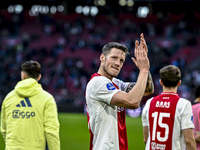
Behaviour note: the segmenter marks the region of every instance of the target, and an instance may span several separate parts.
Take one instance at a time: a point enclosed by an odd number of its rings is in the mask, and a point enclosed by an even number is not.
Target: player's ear
[[[180,79],[177,85],[178,86],[182,85],[181,84],[181,80]]]
[[[37,79],[38,82],[41,78],[42,76],[41,73]]]
[[[159,79],[159,82],[162,87],[163,85],[163,83],[161,79]]]
[[[21,73],[21,80],[27,79],[26,78],[27,76],[26,75],[22,70]]]
[[[104,56],[103,52],[100,56],[100,61],[103,62],[104,62],[105,58],[105,54]]]

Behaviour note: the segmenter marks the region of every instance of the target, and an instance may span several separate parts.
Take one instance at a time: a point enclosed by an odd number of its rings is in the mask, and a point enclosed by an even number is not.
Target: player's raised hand
[[[135,43],[135,50],[134,52],[135,58],[133,57],[131,58],[137,67],[141,70],[146,69],[144,70],[149,70],[150,66],[149,60],[147,56],[148,51],[145,39],[144,40],[143,32],[140,36],[140,43],[139,45],[139,41],[136,40]]]
[[[144,49],[148,54],[148,50],[145,38],[144,37],[143,32],[140,36],[140,45],[142,49]]]

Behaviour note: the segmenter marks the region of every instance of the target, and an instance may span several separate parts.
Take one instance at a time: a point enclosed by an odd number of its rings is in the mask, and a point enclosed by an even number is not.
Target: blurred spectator
[[[182,84],[179,90],[180,96],[191,99],[191,92],[196,84],[200,83],[200,73],[195,69],[189,70],[188,67],[196,58],[200,56],[200,44],[199,35],[200,23],[193,20],[187,21],[188,17],[184,17],[184,13],[177,18],[181,21],[177,21],[176,19],[170,20],[165,13],[151,14],[158,18],[154,20],[143,19],[143,22],[133,14],[124,13],[122,18],[120,14],[110,15],[100,15],[95,17],[91,17],[74,14],[58,15],[42,15],[31,19],[36,21],[28,20],[23,14],[19,16],[13,14],[10,18],[5,16],[0,15],[0,62],[1,60],[0,69],[1,73],[0,78],[0,84],[5,86],[0,87],[0,102],[4,98],[7,93],[12,89],[19,79],[21,75],[16,72],[20,67],[21,62],[28,60],[35,60],[40,62],[44,68],[42,74],[44,78],[40,81],[45,89],[53,95],[58,103],[66,102],[75,105],[79,105],[83,106],[85,101],[82,97],[84,94],[85,87],[91,72],[96,72],[99,61],[98,57],[104,44],[111,41],[114,41],[125,44],[133,55],[134,51],[134,43],[140,32],[144,33],[148,44],[149,52],[149,56],[151,64],[151,72],[154,79],[155,87],[155,94],[159,93],[159,84],[156,84],[158,72],[161,67],[165,65],[173,64],[179,67],[182,73]],[[127,72],[119,75],[124,81],[129,80],[135,80],[137,70],[130,67],[128,58],[123,68]],[[172,13],[170,17],[174,17]],[[65,17],[68,19],[63,19]]]

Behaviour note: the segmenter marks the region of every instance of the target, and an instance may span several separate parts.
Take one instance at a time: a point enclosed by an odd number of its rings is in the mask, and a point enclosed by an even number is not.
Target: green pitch
[[[87,116],[83,114],[60,113],[59,113],[60,129],[60,130],[61,150],[89,150],[89,133],[87,123]],[[126,122],[127,124],[127,129],[128,139],[129,149],[132,150],[143,150],[145,146],[143,142],[141,118],[131,118],[127,116]],[[0,150],[3,150],[5,146],[4,143],[2,136],[0,136]]]

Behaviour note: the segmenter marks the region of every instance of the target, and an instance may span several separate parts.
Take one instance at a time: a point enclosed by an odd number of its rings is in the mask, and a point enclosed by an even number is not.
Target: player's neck
[[[177,87],[170,88],[166,87],[163,86],[163,92],[169,93],[174,92],[172,93],[177,93]]]
[[[197,97],[194,101],[194,103],[200,103],[200,97]]]
[[[107,73],[101,69],[99,69],[97,73],[101,75],[101,76],[105,76],[106,77],[112,81],[112,79],[113,77],[109,75],[107,74],[109,73]]]

